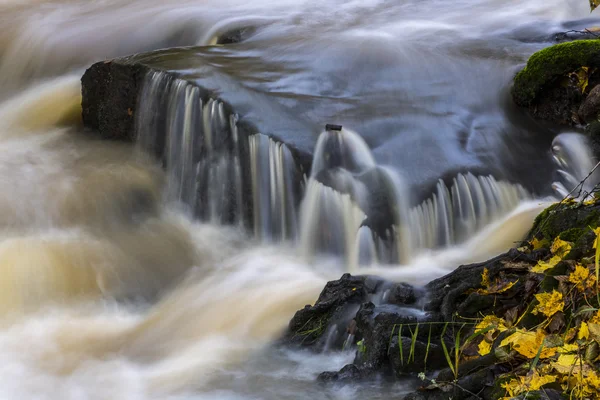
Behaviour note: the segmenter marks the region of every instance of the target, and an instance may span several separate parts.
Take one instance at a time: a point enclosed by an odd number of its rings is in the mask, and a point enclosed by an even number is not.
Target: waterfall
[[[569,195],[575,198],[582,198],[592,191],[597,183],[600,182],[600,171],[595,171],[591,173],[596,163],[596,161],[590,150],[591,147],[589,141],[585,136],[575,133],[564,133],[556,136],[552,143],[552,151],[553,159],[558,168],[557,171],[557,180],[551,185],[560,198],[565,197]],[[583,185],[579,186],[584,179]]]
[[[316,253],[326,253],[343,256],[348,261],[354,263],[357,258],[356,236],[360,226],[365,217],[364,213],[351,198],[349,194],[343,194],[311,178],[308,183],[306,192],[301,207],[301,243],[304,256],[308,259],[312,259]]]
[[[136,138],[138,147],[144,151],[149,152],[161,159],[167,171],[169,198],[178,202],[193,215],[206,221],[244,226],[252,225],[256,236],[265,240],[286,239],[294,238],[298,232],[296,214],[302,185],[304,180],[288,147],[263,134],[244,131],[240,132],[237,116],[223,102],[213,98],[201,88],[162,72],[149,72],[145,78],[136,121]]]
[[[310,259],[318,252],[340,255],[351,268],[379,263],[406,264],[421,250],[446,247],[464,242],[486,226],[513,210],[522,201],[530,198],[529,193],[520,185],[498,180],[491,176],[476,176],[470,173],[458,174],[449,187],[440,179],[432,196],[414,207],[409,206],[411,194],[395,171],[376,164],[367,145],[359,135],[346,129],[338,131],[325,130],[318,139],[310,178],[304,198],[300,215],[301,223],[301,243],[304,254]]]
[[[458,174],[449,188],[440,180],[432,197],[410,210],[410,229],[414,234],[413,238],[416,248],[432,248],[449,246],[463,242],[487,225],[514,209],[520,202],[530,197],[527,191],[520,185],[497,180],[491,176],[475,176],[470,173],[465,174]]]
[[[239,141],[236,115],[226,110],[223,102],[202,95],[200,88],[161,72],[150,72],[146,77],[140,103],[140,109],[136,123],[136,136],[138,145],[145,150],[161,156],[168,174],[168,196],[172,199],[181,202],[190,212],[204,220],[220,223],[242,224],[244,219],[243,208],[243,191]]]
[[[346,129],[327,129],[318,137],[309,179],[306,183],[290,149],[284,144],[264,134],[244,131],[240,133],[237,116],[229,107],[200,88],[161,72],[151,72],[146,75],[136,123],[137,144],[141,149],[154,154],[162,160],[167,172],[169,198],[180,203],[198,218],[216,223],[250,227],[258,239],[270,241],[298,239],[303,253],[308,260],[321,253],[342,257],[352,270],[359,266],[380,263],[404,264],[409,262],[419,250],[443,247],[461,243],[478,231],[515,207],[530,195],[519,185],[500,181],[490,176],[475,176],[469,173],[457,175],[449,187],[440,180],[432,197],[411,208],[411,194],[396,171],[377,164],[366,142],[356,133]],[[562,176],[579,176],[587,166],[575,165]],[[570,142],[565,155],[577,154],[581,149]]]
[[[262,239],[290,239],[295,237],[297,232],[297,218],[296,211],[297,205],[296,182],[304,182],[297,169],[291,153],[287,146],[261,134],[256,134],[249,137],[250,164],[252,184],[254,228],[255,235]]]

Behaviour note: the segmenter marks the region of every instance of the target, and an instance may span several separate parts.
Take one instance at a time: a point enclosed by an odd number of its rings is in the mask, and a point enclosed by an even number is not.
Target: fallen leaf
[[[503,340],[500,344],[500,346],[509,346],[520,354],[528,358],[534,358],[537,354],[540,348],[544,344],[545,334],[540,329],[536,332],[531,332],[523,330],[517,330],[517,331]],[[543,347],[539,357],[542,359],[550,357],[556,354],[556,349],[552,348]]]
[[[587,340],[589,338],[590,334],[589,330],[588,325],[586,322],[582,322],[579,329],[577,336],[578,339],[583,339]]]
[[[549,269],[555,267],[561,260],[562,262],[562,258],[558,256],[553,256],[552,258],[547,261],[539,261],[535,266],[531,268],[531,272],[538,273],[542,273]]]
[[[569,282],[573,283],[579,291],[585,291],[585,290],[591,282],[589,269],[579,264],[577,264],[574,272],[569,275]],[[594,278],[595,281],[595,277]]]
[[[490,344],[485,338],[479,343],[478,347],[478,351],[479,355],[483,356],[489,354],[491,350],[492,346],[491,342]]]
[[[541,313],[548,317],[550,317],[559,311],[563,311],[564,307],[563,296],[560,292],[554,290],[549,293],[544,293],[536,294],[535,297],[539,303],[532,311],[533,314]]]
[[[551,253],[561,258],[561,259],[565,256],[570,252],[572,247],[571,243],[565,241],[557,237],[553,242],[551,248]]]

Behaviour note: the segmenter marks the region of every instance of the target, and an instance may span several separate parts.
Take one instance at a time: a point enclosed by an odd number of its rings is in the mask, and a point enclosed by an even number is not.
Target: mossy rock
[[[543,88],[553,83],[559,78],[584,66],[591,67],[600,67],[600,40],[595,39],[593,40],[583,40],[559,44],[546,48],[535,53],[530,57],[525,68],[516,75],[512,92],[513,98],[518,105],[526,107],[532,105]]]
[[[528,240],[536,239],[550,243],[558,236],[563,240],[574,243],[574,248],[581,246],[587,246],[594,233],[590,230],[600,226],[600,202],[596,201],[593,205],[583,205],[577,202],[559,203],[553,205],[541,212],[535,220],[533,227],[528,236]]]

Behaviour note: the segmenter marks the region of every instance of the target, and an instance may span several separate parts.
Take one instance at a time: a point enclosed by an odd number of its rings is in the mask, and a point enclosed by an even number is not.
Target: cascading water
[[[366,143],[354,132],[343,130],[338,132],[327,131],[322,133],[318,141],[310,179],[302,210],[302,244],[305,254],[313,256],[317,252],[330,252],[343,256],[350,265],[367,265],[381,260],[386,263],[408,263],[418,250],[445,247],[464,242],[478,231],[512,211],[521,202],[532,196],[520,185],[497,180],[491,176],[477,177],[470,173],[457,175],[449,188],[440,179],[433,196],[415,207],[410,207],[410,196],[398,176],[391,170],[377,166]],[[378,236],[368,225],[367,215],[382,206],[378,200],[381,195],[389,198],[388,206],[389,232],[385,237]],[[378,187],[386,192],[371,196],[367,186],[375,176]],[[338,190],[333,189],[318,182],[316,177],[324,179]],[[335,173],[326,174],[332,167]]]
[[[552,149],[553,159],[557,166],[557,174],[558,180],[554,182],[552,186],[556,193],[561,197],[570,196],[576,198],[586,198],[593,191],[595,186],[600,182],[600,172],[595,165],[597,160],[595,160],[590,151],[591,146],[587,138],[581,134],[573,133],[564,133],[557,136],[552,143]]]
[[[201,95],[199,88],[160,72],[150,72],[145,79],[144,90],[140,99],[140,109],[136,123],[136,135],[139,146],[144,150],[155,154],[162,158],[168,172],[169,196],[187,206],[193,214],[205,220],[220,223],[242,224],[244,219],[242,176],[239,141],[237,126],[237,116],[225,110],[223,103]]]
[[[447,273],[458,265],[495,256],[521,239],[545,204],[535,199],[550,192],[548,132],[526,130],[502,97],[517,69],[557,31],[587,28],[589,11],[584,1],[538,0],[499,2],[487,0],[381,2],[377,1],[299,1],[125,0],[4,0],[0,6],[0,205],[0,399],[81,400],[215,400],[382,399],[400,397],[410,387],[377,383],[325,388],[314,381],[322,370],[337,370],[354,359],[354,351],[321,355],[268,346],[282,332],[295,311],[315,300],[325,283],[350,270],[419,285]],[[207,66],[197,79],[220,83],[213,93],[183,79],[180,64],[181,49],[173,49],[159,61],[167,71],[143,75],[142,93],[136,110],[136,145],[95,140],[81,128],[81,74],[94,61],[176,45],[207,44],[226,28],[257,27],[254,35],[243,43],[202,49]],[[582,137],[559,135],[553,144],[559,170],[554,184],[561,196],[581,181],[594,163]],[[332,121],[357,130],[330,131],[312,139],[317,143],[309,178],[297,164],[295,148],[282,140],[289,119],[312,128]],[[269,129],[249,131],[243,119],[269,119]],[[466,172],[434,185],[438,178],[452,171],[489,171],[480,175]],[[249,105],[235,110],[226,105],[239,94]],[[431,194],[414,190],[426,181],[435,188]],[[329,344],[346,328],[340,325],[330,331]],[[346,348],[352,348],[355,331],[349,330]]]
[[[263,239],[290,239],[295,237],[297,233],[297,197],[296,190],[297,182],[304,183],[298,172],[292,155],[287,146],[261,134],[253,134],[249,139],[250,166],[252,183],[254,228],[255,235]]]

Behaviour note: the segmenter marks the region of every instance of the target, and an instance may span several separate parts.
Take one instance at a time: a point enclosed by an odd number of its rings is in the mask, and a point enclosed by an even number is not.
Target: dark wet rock
[[[221,34],[217,37],[216,44],[223,45],[233,44],[240,43],[246,40],[256,33],[257,28],[252,26],[247,26],[230,30]]]
[[[352,276],[346,273],[340,280],[328,282],[313,307],[307,304],[304,309],[297,311],[289,324],[288,331],[282,340],[287,344],[291,345],[310,346],[317,345],[324,346],[327,339],[325,333],[331,328],[332,324],[336,324],[340,327],[351,327],[355,315],[361,304],[367,301],[379,288],[384,281],[364,276]]]
[[[388,364],[388,351],[390,340],[394,332],[398,332],[400,325],[414,324],[413,329],[415,328],[420,312],[414,309],[401,307],[393,305],[386,305],[376,306],[372,303],[364,303],[356,314],[357,330],[363,338],[363,350],[358,352],[355,359],[355,363],[369,369],[378,370]],[[405,329],[407,335],[409,329]]]
[[[413,342],[411,338],[404,336],[399,336],[398,334],[393,336],[387,352],[391,368],[396,377],[400,377],[410,373],[430,371],[435,371],[447,366],[447,362],[444,356],[440,345],[433,343],[427,344],[427,342],[417,340]],[[420,329],[430,329],[426,326]]]
[[[85,126],[101,134],[104,138],[131,141],[134,137],[134,118],[137,108],[137,100],[142,87],[144,77],[149,69],[142,65],[127,65],[116,62],[108,61],[95,64],[86,71],[82,78],[82,118]]]
[[[405,283],[397,283],[388,288],[384,293],[385,298],[383,299],[385,303],[393,304],[398,305],[409,305],[414,304],[417,300],[417,295],[414,287]]]
[[[582,40],[554,45],[533,54],[528,61],[526,67],[516,75],[512,92],[513,99],[518,106],[527,107],[535,118],[554,122],[559,124],[572,126],[582,124],[578,112],[581,104],[586,97],[587,89],[581,87],[577,73],[583,67],[589,67],[589,76],[586,72],[589,88],[600,82],[600,75],[594,69],[600,67],[600,40]]]
[[[512,248],[510,251],[485,262],[461,266],[451,273],[443,277],[430,282],[426,287],[430,299],[425,307],[426,311],[441,313],[442,320],[451,321],[453,316],[457,313],[465,318],[474,318],[479,315],[496,314],[501,315],[510,309],[522,303],[522,293],[525,284],[521,282],[520,278],[528,273],[530,267],[535,264],[543,257],[542,253],[527,254]],[[473,290],[481,287],[481,275],[485,267],[491,280],[518,281],[514,286],[498,297],[496,303],[484,300],[478,293]]]
[[[585,126],[584,132],[588,137],[590,139],[592,152],[597,157],[595,158],[600,159],[600,121],[593,121]]]
[[[600,113],[600,85],[596,85],[589,93],[586,98],[582,103],[579,109],[579,115],[582,120],[587,123],[597,120]]]
[[[317,378],[318,381],[324,383],[349,383],[358,381],[366,378],[372,376],[371,372],[360,368],[354,364],[350,364],[345,366],[339,371],[329,371],[321,373]]]

